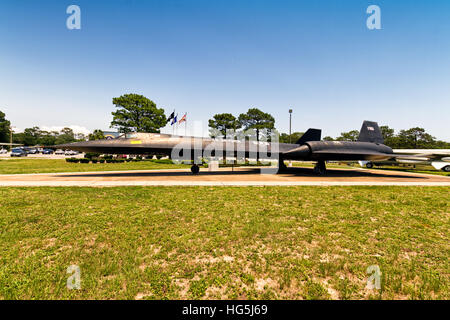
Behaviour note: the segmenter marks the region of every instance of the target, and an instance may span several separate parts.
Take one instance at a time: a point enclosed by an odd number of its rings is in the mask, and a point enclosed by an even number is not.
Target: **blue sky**
[[[188,127],[195,121],[206,123],[215,113],[228,112],[237,115],[254,106],[274,115],[277,129],[288,132],[288,108],[293,107],[293,131],[303,131],[309,127],[323,128],[325,135],[337,136],[341,132],[359,128],[363,120],[374,120],[398,129],[422,126],[438,138],[450,141],[450,0],[423,1],[280,1],[215,0],[107,1],[43,1],[3,0],[0,5],[0,108],[18,129],[33,126],[80,126],[91,130],[96,128],[107,129],[111,120],[112,98],[125,93],[140,93],[153,100],[169,114],[174,108],[180,115],[188,111]],[[66,9],[71,3],[81,7],[81,30],[67,30],[66,25]],[[381,30],[368,30],[366,26],[366,9],[371,3],[381,7]]]

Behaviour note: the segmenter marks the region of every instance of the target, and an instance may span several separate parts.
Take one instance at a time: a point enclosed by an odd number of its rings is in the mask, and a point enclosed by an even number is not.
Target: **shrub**
[[[90,161],[90,159],[89,159],[84,158],[79,160],[80,162],[81,163],[89,163]]]
[[[85,156],[85,158],[90,159],[97,158],[101,155],[98,153],[86,153]]]
[[[101,164],[105,163],[105,160],[104,159],[100,159],[99,161],[98,159],[99,163],[103,163]]]
[[[98,160],[96,159],[92,159],[92,162],[93,164],[98,162]]]

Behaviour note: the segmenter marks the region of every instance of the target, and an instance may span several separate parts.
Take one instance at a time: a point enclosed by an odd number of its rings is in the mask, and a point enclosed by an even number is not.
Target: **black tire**
[[[314,169],[314,173],[318,175],[325,175],[326,173],[326,165],[324,161],[320,161],[315,165]]]
[[[373,163],[372,162],[368,162],[366,165],[366,168],[371,169],[374,167]]]
[[[450,172],[450,166],[445,166],[445,167],[441,169],[445,172]]]
[[[191,168],[191,172],[194,174],[198,174],[200,170],[199,166],[197,165],[193,165]]]

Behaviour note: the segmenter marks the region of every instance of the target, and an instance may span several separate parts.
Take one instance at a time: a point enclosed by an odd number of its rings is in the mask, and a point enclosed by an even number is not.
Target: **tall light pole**
[[[13,136],[13,126],[10,125],[10,150],[12,150]]]
[[[289,124],[289,143],[291,143],[291,129],[292,115],[292,111],[294,110],[290,109],[289,110],[290,117]]]
[[[291,109],[289,109],[290,120],[289,121],[289,143],[291,143],[291,139],[292,131],[291,133],[292,118],[292,114],[293,110]],[[292,161],[289,161],[288,167],[292,167]]]

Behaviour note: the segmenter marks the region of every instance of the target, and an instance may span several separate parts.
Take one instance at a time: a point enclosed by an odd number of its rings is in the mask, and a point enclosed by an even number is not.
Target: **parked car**
[[[0,148],[0,154],[7,154],[8,151],[7,150],[2,148],[1,150]]]
[[[63,151],[64,150],[58,149],[53,153],[56,155],[63,155],[66,153]]]
[[[25,157],[27,156],[27,152],[25,150],[18,148],[14,148],[16,149],[12,149],[11,156],[12,157]]]
[[[78,154],[78,152],[76,151],[70,150],[66,150],[65,153],[66,156],[73,156]]]
[[[54,153],[55,152],[51,149],[43,149],[42,152],[42,154],[46,154],[49,155],[50,153],[50,155]]]
[[[37,154],[38,152],[37,148],[26,148],[23,150],[27,152],[27,154]]]

